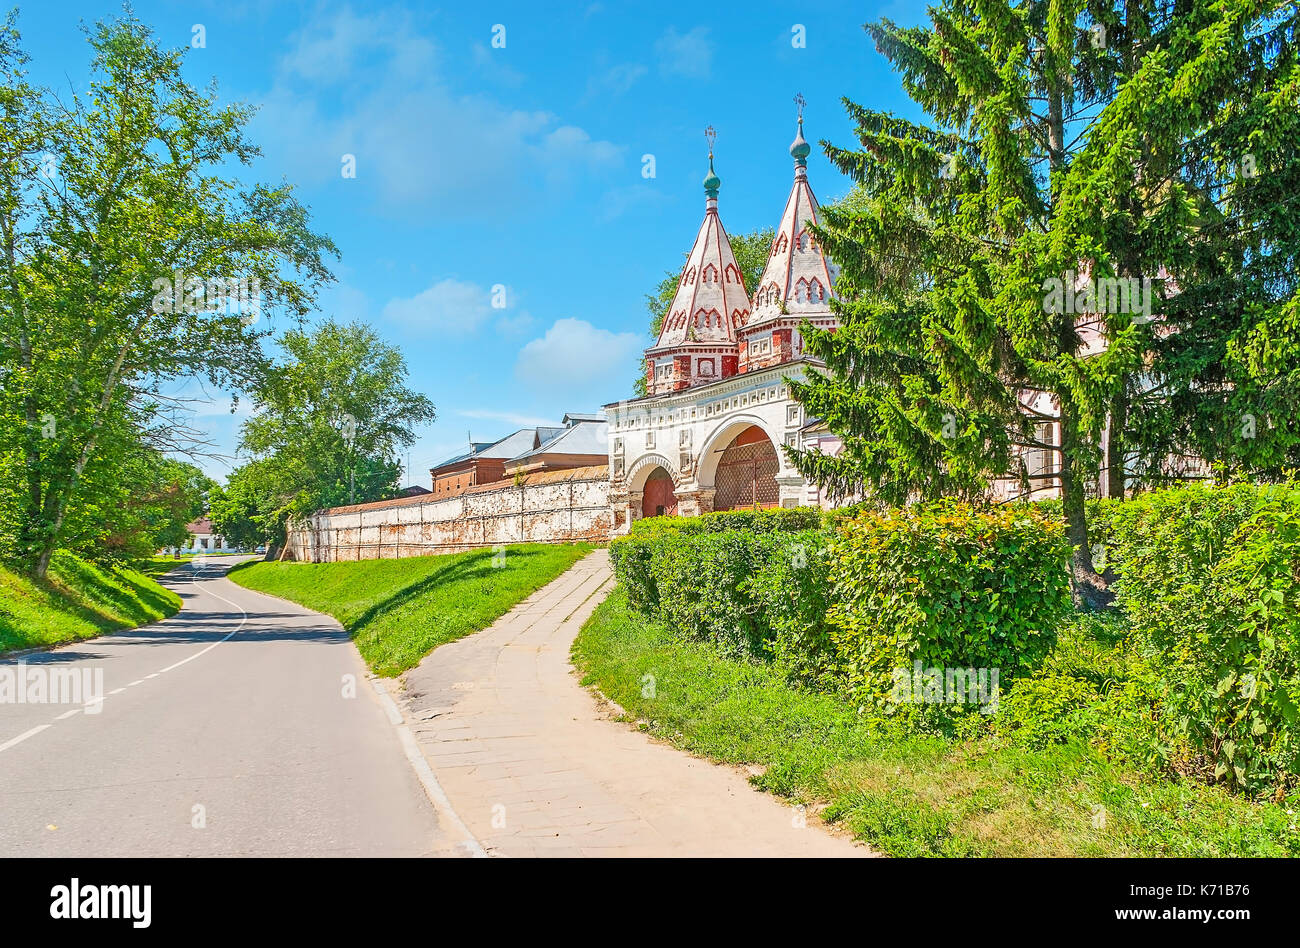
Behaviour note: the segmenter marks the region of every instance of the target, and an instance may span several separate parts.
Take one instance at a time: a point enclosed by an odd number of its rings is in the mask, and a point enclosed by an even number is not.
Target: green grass
[[[193,559],[193,554],[186,554],[176,558],[169,554],[153,556],[139,567],[139,571],[152,578],[156,578],[169,572],[177,567],[187,563]]]
[[[526,544],[506,547],[504,557],[493,566],[494,551],[486,549],[446,555],[320,564],[250,562],[235,568],[228,577],[245,587],[284,598],[335,617],[352,635],[365,661],[376,674],[393,677],[412,667],[436,647],[485,628],[534,591],[557,577],[593,548],[589,545]]]
[[[42,582],[0,566],[0,651],[58,645],[156,621],[176,613],[181,607],[180,597],[156,583],[145,573],[123,568],[112,569],[96,566],[66,553],[59,553],[54,556],[47,579]]]
[[[965,740],[898,732],[868,723],[844,699],[794,688],[773,667],[724,659],[705,644],[680,641],[668,629],[630,610],[620,588],[596,610],[575,641],[573,656],[585,679],[627,710],[646,730],[696,754],[731,764],[759,765],[764,771],[752,781],[759,787],[813,807],[877,850],[897,856],[1300,856],[1294,804],[1258,804],[1193,780],[1120,767],[1085,742],[1070,742],[1033,750],[983,736]]]

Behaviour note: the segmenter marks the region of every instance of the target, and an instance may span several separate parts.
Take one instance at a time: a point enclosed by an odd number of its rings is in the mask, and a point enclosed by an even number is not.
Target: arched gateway
[[[779,462],[774,445],[763,430],[756,425],[751,425],[737,434],[722,452],[716,468],[713,507],[717,511],[774,507],[780,504],[779,488],[775,478],[779,470]]]
[[[671,475],[663,467],[656,467],[649,475],[643,486],[642,517],[667,516],[675,516],[677,512],[677,500]]]

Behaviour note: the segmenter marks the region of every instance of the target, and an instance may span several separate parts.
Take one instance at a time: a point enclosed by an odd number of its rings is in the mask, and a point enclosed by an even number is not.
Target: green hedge
[[[877,513],[865,513],[841,527],[832,545],[830,578],[834,601],[829,618],[835,648],[845,661],[848,679],[883,704],[888,699],[882,689],[898,667],[997,669],[1001,685],[1038,664],[1051,648],[1057,622],[1070,610],[1070,598],[1066,566],[1068,552],[1063,523],[1022,507],[976,508],[960,503],[938,502]]]
[[[885,514],[863,511],[850,519],[826,518],[814,509],[640,521],[630,535],[611,544],[616,573],[634,607],[667,623],[685,637],[713,642],[722,652],[777,661],[791,677],[826,689],[844,686],[885,704],[896,670],[920,660],[925,667],[996,667],[1004,681],[1036,662],[1050,646],[1053,623],[1068,606],[1063,529],[1054,521],[1022,508],[982,510],[951,504],[931,504]]]
[[[1169,686],[1167,699],[1175,732],[1185,735],[1203,754],[1212,774],[1258,794],[1291,784],[1300,772],[1300,525],[1300,491],[1293,487],[1237,485],[1218,489],[1200,486],[1156,492],[1114,506],[1108,521],[1112,566],[1118,576],[1117,594],[1139,640],[1156,659]]]
[[[710,641],[723,652],[775,662],[792,678],[825,690],[849,690],[891,713],[890,676],[896,668],[998,668],[1003,701],[988,725],[997,734],[1030,745],[1085,739],[1119,756],[1231,783],[1258,796],[1286,793],[1300,774],[1300,493],[1294,486],[1182,487],[1147,493],[1125,501],[1101,499],[1088,502],[1092,541],[1103,545],[1121,609],[1106,616],[1068,615],[1065,527],[1051,502],[980,509],[953,503],[918,505],[903,510],[824,514],[811,509],[644,520],[611,547],[618,576],[634,606],[694,639]]]

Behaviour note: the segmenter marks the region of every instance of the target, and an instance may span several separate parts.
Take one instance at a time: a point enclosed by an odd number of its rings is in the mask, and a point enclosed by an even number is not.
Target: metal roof
[[[550,454],[595,455],[608,456],[608,424],[602,419],[598,421],[577,421],[565,428],[557,429],[550,429],[554,434],[531,449],[511,458],[508,463],[521,462],[529,458]],[[548,429],[538,429],[539,434]]]

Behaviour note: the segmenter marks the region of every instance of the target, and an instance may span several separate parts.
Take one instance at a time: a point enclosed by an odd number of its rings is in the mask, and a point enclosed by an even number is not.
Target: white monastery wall
[[[523,542],[608,541],[611,528],[608,473],[604,465],[530,475],[520,479],[472,488],[457,496],[435,499],[428,495],[320,511],[290,531],[287,557],[302,562],[327,562],[439,554]]]

